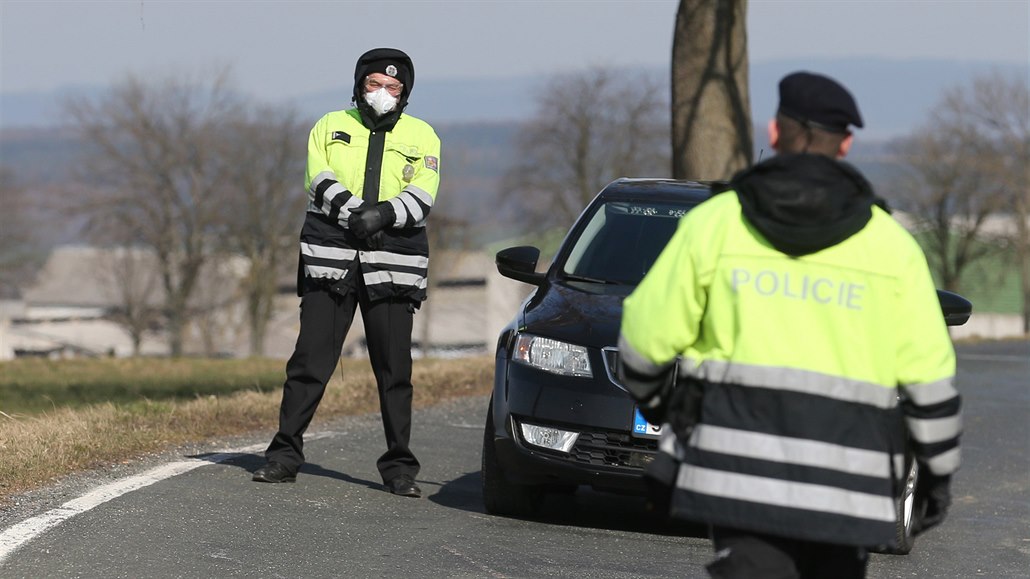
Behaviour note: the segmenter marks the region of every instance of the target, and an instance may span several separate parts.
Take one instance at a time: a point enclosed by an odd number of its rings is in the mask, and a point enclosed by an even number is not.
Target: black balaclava
[[[365,125],[370,128],[390,130],[395,123],[406,106],[414,83],[414,71],[413,64],[409,56],[401,50],[390,48],[377,48],[368,51],[361,56],[356,63],[354,79],[353,100],[360,112]],[[365,92],[364,83],[366,76],[376,72],[388,74],[388,67],[396,67],[396,74],[390,74],[404,85],[398,99],[398,103],[395,109],[379,118],[365,100],[364,96]]]

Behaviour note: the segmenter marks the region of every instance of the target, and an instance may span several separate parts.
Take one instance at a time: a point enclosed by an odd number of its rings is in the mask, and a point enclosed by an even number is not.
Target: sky
[[[678,0],[567,0],[289,1],[254,0],[160,1],[26,1],[0,0],[0,93],[30,93],[117,82],[127,74],[198,73],[228,64],[238,87],[262,100],[276,101],[338,85],[350,86],[355,58],[372,46],[393,46],[407,51],[415,61],[416,77],[452,80],[459,99],[462,79],[538,75],[549,78],[599,65],[668,67]],[[938,58],[1025,64],[1030,60],[1030,0],[929,1],[895,0],[750,0],[748,12],[749,55],[752,63],[817,55],[828,57]]]

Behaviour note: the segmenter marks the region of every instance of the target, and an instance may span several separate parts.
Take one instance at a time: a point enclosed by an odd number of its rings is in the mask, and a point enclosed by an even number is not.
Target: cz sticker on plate
[[[649,423],[642,415],[639,410],[635,408],[634,413],[634,422],[632,434],[637,437],[648,438],[658,438],[661,431],[661,426]]]

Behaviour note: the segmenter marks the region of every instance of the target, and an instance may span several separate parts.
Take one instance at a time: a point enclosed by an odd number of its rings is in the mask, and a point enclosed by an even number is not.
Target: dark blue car
[[[605,491],[643,493],[642,471],[657,451],[657,426],[648,424],[636,411],[634,401],[613,377],[623,299],[635,288],[673,234],[681,216],[711,195],[709,184],[651,179],[621,179],[605,187],[582,213],[566,237],[546,273],[535,273],[540,250],[525,246],[510,248],[497,253],[497,268],[502,275],[537,286],[499,337],[496,353],[495,383],[485,430],[483,453],[483,494],[488,513],[523,516],[534,514],[544,491],[570,491],[583,484]]]
[[[637,411],[633,400],[614,378],[623,299],[636,287],[671,237],[682,215],[711,196],[715,184],[657,179],[619,179],[603,189],[576,220],[546,273],[535,272],[540,250],[527,246],[507,248],[496,255],[497,270],[504,276],[537,286],[501,333],[496,348],[494,388],[486,421],[482,458],[482,479],[485,508],[489,513],[525,517],[535,513],[545,492],[572,492],[580,485],[589,485],[598,490],[644,494],[643,469],[656,455],[659,426],[648,424]],[[911,548],[913,492],[918,471],[915,461],[908,460],[906,481],[899,493],[899,553]],[[938,296],[948,325],[960,325],[970,317],[972,305],[960,295],[938,290]]]

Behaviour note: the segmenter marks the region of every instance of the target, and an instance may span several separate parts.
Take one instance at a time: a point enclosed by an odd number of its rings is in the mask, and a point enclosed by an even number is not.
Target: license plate
[[[661,426],[649,423],[642,415],[638,409],[635,409],[634,414],[633,436],[644,438],[658,438],[661,430]]]

